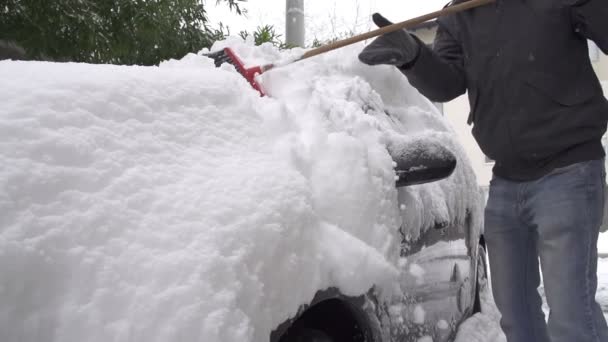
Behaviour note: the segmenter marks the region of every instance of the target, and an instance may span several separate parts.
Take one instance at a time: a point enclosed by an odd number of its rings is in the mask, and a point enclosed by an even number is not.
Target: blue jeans
[[[509,342],[608,342],[608,328],[600,307],[595,300],[597,284],[597,241],[603,213],[605,173],[604,159],[575,164],[557,169],[540,179],[527,182],[514,182],[494,176],[490,184],[490,190],[485,215],[485,237],[488,249],[493,292],[497,306],[502,315],[501,326]],[[547,323],[541,308],[541,298],[537,290],[540,284],[539,259],[550,312]]]

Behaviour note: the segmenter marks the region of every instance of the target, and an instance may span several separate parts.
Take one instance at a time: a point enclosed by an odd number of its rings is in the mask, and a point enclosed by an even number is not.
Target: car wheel
[[[475,299],[473,308],[473,312],[476,313],[481,312],[481,292],[485,290],[488,286],[487,267],[486,250],[484,246],[480,244],[478,247],[477,261],[476,280],[476,284]]]
[[[324,331],[308,328],[304,328],[299,330],[295,338],[291,342],[333,342],[334,340],[328,335]]]

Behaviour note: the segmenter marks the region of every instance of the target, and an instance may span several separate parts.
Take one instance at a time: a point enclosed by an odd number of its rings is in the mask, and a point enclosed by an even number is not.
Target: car
[[[438,109],[411,87],[395,68],[363,66],[356,57],[361,45],[265,72],[259,80],[269,96],[263,98],[230,66],[215,67],[213,61],[197,53],[153,67],[10,61],[0,61],[0,160],[3,164],[0,178],[0,303],[0,341],[62,342],[81,341],[161,342],[170,341],[237,342],[449,341],[462,321],[480,308],[478,293],[486,282],[482,228],[483,198],[464,149]],[[283,51],[234,38],[226,41],[247,62],[278,62],[299,50]]]

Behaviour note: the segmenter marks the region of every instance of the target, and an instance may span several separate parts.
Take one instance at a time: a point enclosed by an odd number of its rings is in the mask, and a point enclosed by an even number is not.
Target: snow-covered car
[[[269,96],[261,97],[229,64],[216,68],[208,57],[194,54],[153,67],[0,61],[0,264],[0,341],[105,341],[291,342],[296,341],[446,341],[453,337],[459,323],[476,310],[478,288],[485,283],[483,243],[481,235],[482,197],[469,163],[452,130],[434,106],[411,87],[403,75],[388,67],[369,67],[357,62],[360,45],[290,65],[283,64],[302,50],[280,51],[268,45],[258,47],[235,38],[215,45],[214,50],[230,44],[249,65],[275,62],[280,66],[258,78]]]

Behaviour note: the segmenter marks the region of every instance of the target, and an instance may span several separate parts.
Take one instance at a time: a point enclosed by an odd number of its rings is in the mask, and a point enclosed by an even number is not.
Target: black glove
[[[385,34],[377,38],[370,44],[366,46],[358,56],[359,60],[364,63],[370,65],[386,64],[401,67],[414,61],[417,57],[420,51],[420,43],[409,33],[405,30],[399,30],[397,31]],[[377,12],[372,17],[375,24],[379,27],[387,26],[393,24]]]

